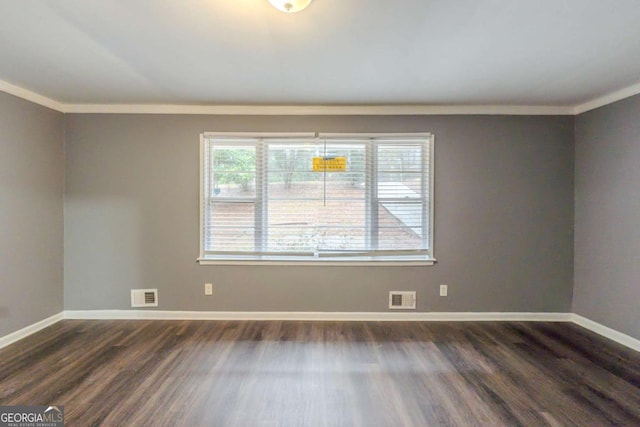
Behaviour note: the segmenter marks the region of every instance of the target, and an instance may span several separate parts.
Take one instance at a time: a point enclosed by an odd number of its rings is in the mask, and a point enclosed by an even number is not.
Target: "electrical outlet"
[[[212,295],[213,293],[213,285],[210,283],[205,283],[205,295]]]
[[[444,284],[441,284],[440,287],[440,295],[441,297],[445,297],[448,296],[448,285]]]

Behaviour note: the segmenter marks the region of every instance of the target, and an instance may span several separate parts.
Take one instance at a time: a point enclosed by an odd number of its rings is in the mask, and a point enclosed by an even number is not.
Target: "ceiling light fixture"
[[[287,13],[295,13],[300,11],[306,8],[310,4],[312,0],[269,0],[272,6],[281,11]]]

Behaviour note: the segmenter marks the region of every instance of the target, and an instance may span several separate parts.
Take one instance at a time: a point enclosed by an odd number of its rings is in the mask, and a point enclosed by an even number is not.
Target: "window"
[[[429,134],[383,135],[301,134],[271,135],[204,133],[201,138],[201,240],[200,263],[272,262],[351,263],[433,263],[433,136]]]

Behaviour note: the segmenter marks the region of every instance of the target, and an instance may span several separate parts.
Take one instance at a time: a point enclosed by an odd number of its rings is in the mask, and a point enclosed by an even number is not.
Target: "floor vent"
[[[157,289],[131,289],[131,307],[158,307],[158,293]]]
[[[416,291],[389,291],[389,309],[416,309]]]

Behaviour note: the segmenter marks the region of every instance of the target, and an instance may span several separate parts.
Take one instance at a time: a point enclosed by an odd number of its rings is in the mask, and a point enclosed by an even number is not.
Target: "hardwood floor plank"
[[[521,335],[512,335],[510,329],[505,329],[506,333],[495,335],[497,329],[488,324],[481,326],[472,326],[468,339],[480,356],[493,366],[493,375],[502,379],[505,389],[499,392],[514,406],[518,406],[520,411],[529,413],[536,421],[526,421],[526,425],[553,425],[554,421],[549,420],[560,420],[562,425],[586,425],[588,419],[576,419],[568,417],[566,411],[555,412],[556,408],[572,407],[572,403],[565,394],[565,384],[557,380],[556,373],[548,368],[548,364],[540,363],[537,357],[548,358],[533,352],[521,352],[523,345]],[[485,328],[489,329],[486,339],[481,332]],[[539,421],[538,416],[544,418],[545,422]],[[480,331],[474,330],[480,327]]]
[[[576,326],[562,323],[484,322],[432,322],[152,321],[75,321],[65,320],[0,350],[0,405],[35,404],[64,404],[67,426],[364,426],[588,426],[640,425],[640,355]]]

